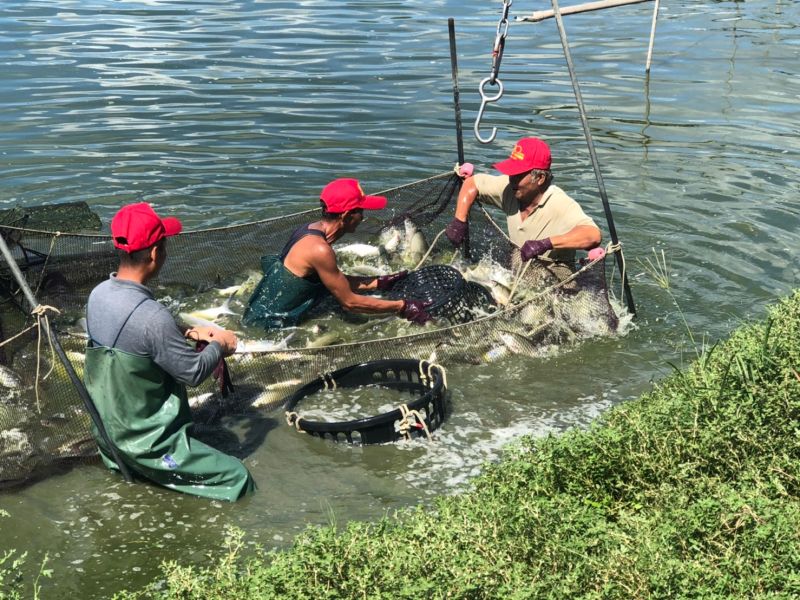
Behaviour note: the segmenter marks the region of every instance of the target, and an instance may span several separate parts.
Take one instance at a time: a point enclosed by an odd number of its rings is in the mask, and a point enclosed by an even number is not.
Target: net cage
[[[317,437],[351,443],[371,444],[384,443],[426,435],[438,428],[446,417],[446,377],[442,367],[429,362],[409,359],[385,359],[346,367],[331,373],[326,373],[298,390],[284,400],[287,423],[297,429]],[[323,390],[360,387],[365,388],[382,387],[397,393],[398,399],[397,408],[372,416],[337,422],[313,420],[302,415],[302,407],[305,402]],[[400,394],[415,398],[400,402]]]
[[[486,212],[472,208],[468,259],[461,264],[503,264],[516,274],[514,297],[505,304],[487,301],[493,281],[467,281],[460,299],[471,304],[422,327],[389,316],[392,323],[403,323],[391,332],[322,345],[298,338],[298,344],[280,344],[269,350],[237,354],[227,359],[235,391],[223,399],[215,382],[210,380],[189,391],[197,437],[241,458],[254,450],[264,434],[259,424],[293,391],[325,374],[350,365],[390,358],[428,360],[446,366],[451,363],[483,363],[510,355],[541,356],[551,347],[617,331],[618,319],[608,299],[604,259],[575,267],[555,263],[520,269],[518,253],[498,231]],[[97,449],[90,435],[90,419],[62,364],[50,350],[47,335],[38,328],[6,264],[0,264],[0,488],[37,479],[76,461],[93,460]],[[50,322],[77,375],[82,378],[86,340],[77,324],[83,315],[89,291],[117,268],[116,254],[108,234],[76,233],[21,227],[0,221],[0,231],[38,302],[59,309],[49,313]],[[155,281],[149,283],[157,298],[177,314],[182,303],[241,281],[245,273],[259,273],[262,255],[278,253],[295,227],[318,219],[319,209],[314,209],[242,225],[187,232],[170,239],[169,258]],[[388,231],[410,223],[433,244],[426,264],[456,264],[461,259],[441,233],[452,217],[461,180],[453,174],[443,174],[388,190],[386,218],[366,220],[351,237],[357,242],[375,242]],[[331,313],[331,322],[351,318],[330,304],[319,309]],[[236,416],[236,431],[223,431],[223,416]],[[235,322],[225,325],[237,330]]]
[[[394,299],[403,299],[408,298],[427,302],[426,310],[429,314],[440,321],[450,324],[463,323],[474,320],[480,312],[496,305],[489,291],[479,284],[465,281],[461,273],[453,266],[436,264],[423,267],[412,272],[392,288],[387,297]]]

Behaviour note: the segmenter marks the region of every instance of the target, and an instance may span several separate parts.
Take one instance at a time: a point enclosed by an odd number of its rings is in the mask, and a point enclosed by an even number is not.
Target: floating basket
[[[476,319],[476,309],[484,309],[495,305],[491,294],[482,286],[465,281],[459,270],[447,265],[430,265],[410,273],[407,277],[396,284],[387,295],[390,299],[403,299],[407,298],[429,302],[427,312],[437,319],[445,319],[452,324],[464,323]]]
[[[314,436],[352,443],[368,444],[394,442],[400,439],[428,435],[442,424],[445,418],[445,402],[446,380],[444,369],[440,366],[429,362],[406,359],[386,359],[346,367],[325,375],[299,389],[285,400],[286,419],[289,425]],[[376,416],[343,422],[324,422],[307,420],[296,411],[299,403],[305,398],[320,391],[339,388],[355,388],[362,386],[379,386],[402,392],[420,395],[415,400],[399,405],[397,409]]]

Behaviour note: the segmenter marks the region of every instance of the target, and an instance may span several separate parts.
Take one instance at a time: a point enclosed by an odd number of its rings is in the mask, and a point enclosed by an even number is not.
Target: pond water
[[[465,489],[484,461],[497,459],[504,444],[524,434],[541,435],[587,424],[612,405],[636,397],[678,365],[797,286],[800,225],[796,201],[800,187],[800,5],[790,1],[749,2],[680,0],[662,4],[651,75],[643,73],[653,5],[646,3],[564,19],[639,313],[634,328],[622,337],[597,339],[540,359],[510,357],[483,365],[456,365],[448,369],[453,411],[432,445],[423,441],[372,447],[338,445],[299,434],[285,425],[279,411],[262,416],[263,441],[246,461],[261,489],[237,505],[208,502],[144,485],[128,485],[98,465],[87,465],[0,496],[0,508],[13,515],[0,521],[0,547],[26,549],[34,563],[47,552],[56,574],[43,596],[80,591],[83,597],[103,597],[122,587],[137,587],[157,575],[160,560],[199,561],[219,548],[226,524],[243,527],[251,544],[284,547],[305,525],[375,518],[440,494]],[[189,230],[242,222],[315,205],[319,190],[333,177],[357,176],[370,193],[450,170],[456,158],[446,17],[456,16],[466,156],[482,170],[507,155],[516,138],[535,133],[552,143],[556,179],[600,224],[605,222],[555,22],[511,23],[501,73],[507,93],[486,112],[485,123],[499,127],[496,142],[484,147],[470,133],[479,102],[477,83],[488,74],[500,3],[429,0],[324,2],[129,0],[5,0],[0,18],[0,174],[3,180],[0,208],[84,199],[106,222],[122,203],[147,199],[165,213],[180,215]],[[670,288],[659,287],[646,264],[665,252]],[[549,8],[551,3],[516,1],[512,16]]]

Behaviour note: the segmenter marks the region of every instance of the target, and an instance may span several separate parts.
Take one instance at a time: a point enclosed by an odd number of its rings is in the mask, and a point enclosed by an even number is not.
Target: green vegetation
[[[40,599],[41,587],[40,581],[42,577],[48,578],[52,576],[52,570],[45,568],[49,558],[45,555],[31,587],[31,595],[23,594],[25,587],[25,580],[22,569],[27,557],[27,552],[19,554],[15,549],[9,550],[0,550],[0,600],[20,600],[24,598],[32,598],[36,600]],[[4,510],[0,510],[0,518],[9,518],[10,514]]]
[[[576,430],[539,440],[526,439],[512,447],[501,462],[487,466],[469,493],[439,499],[433,507],[412,509],[374,524],[351,523],[340,533],[332,527],[310,529],[298,538],[290,551],[242,556],[242,532],[231,532],[226,554],[207,569],[164,563],[166,579],[142,591],[121,594],[120,598],[442,598],[657,598],[799,597],[800,585],[800,292],[773,309],[765,322],[740,328],[725,342],[709,349],[685,372],[677,372],[640,399],[610,410],[590,430]]]

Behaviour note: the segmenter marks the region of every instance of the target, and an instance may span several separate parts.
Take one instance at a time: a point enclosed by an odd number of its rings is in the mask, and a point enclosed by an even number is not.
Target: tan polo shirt
[[[585,214],[580,205],[557,186],[551,184],[548,188],[539,204],[526,219],[522,222],[518,202],[514,197],[509,181],[509,177],[504,175],[497,176],[485,174],[478,174],[473,177],[478,193],[477,199],[482,202],[496,206],[506,213],[509,236],[514,243],[521,247],[526,241],[546,238],[563,234],[580,225],[596,226],[593,220]],[[556,249],[542,255],[554,260],[575,261],[575,251],[567,249]]]

